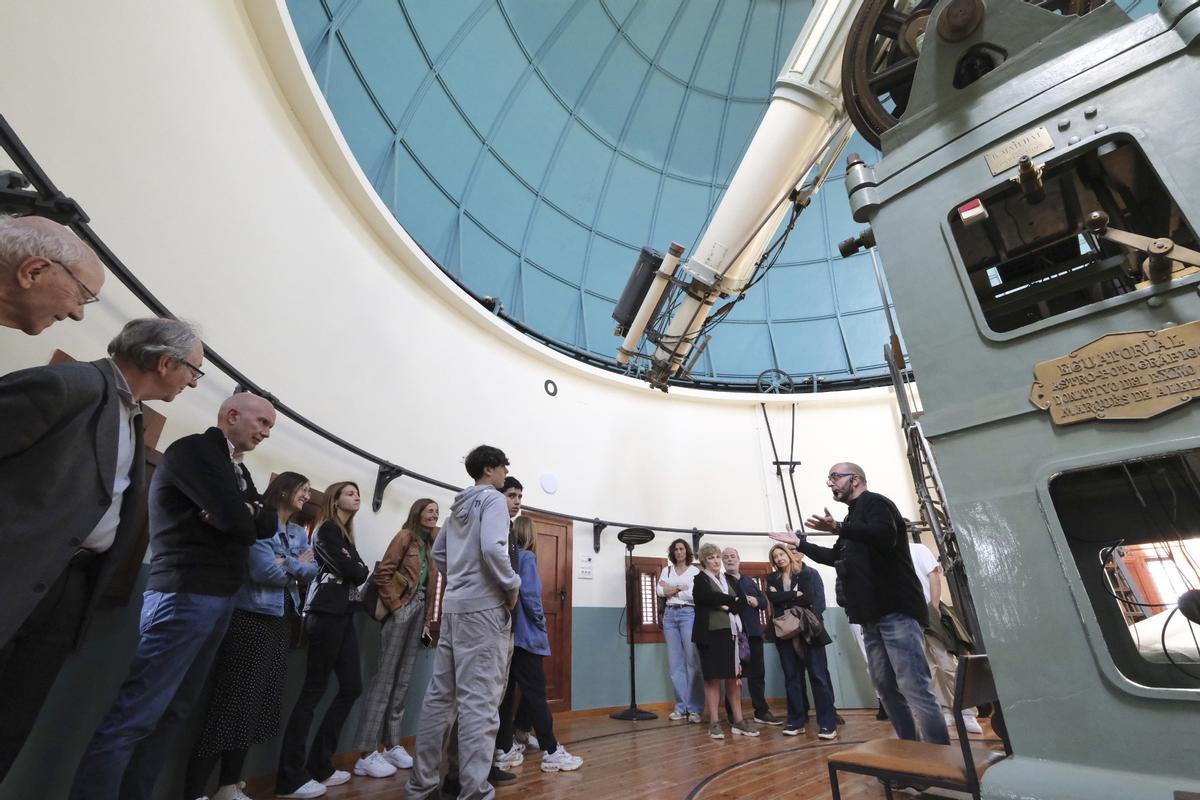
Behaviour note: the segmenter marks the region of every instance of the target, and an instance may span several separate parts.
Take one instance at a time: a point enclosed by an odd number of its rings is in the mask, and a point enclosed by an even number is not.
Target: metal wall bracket
[[[373,511],[377,512],[381,509],[384,493],[387,486],[394,480],[406,474],[404,468],[389,464],[381,464],[379,468],[373,497],[372,506]]]
[[[607,523],[603,522],[596,517],[593,521],[593,540],[594,552],[598,554],[600,551],[600,538],[603,531],[607,527]]]
[[[703,533],[696,528],[693,527],[692,532],[692,544],[693,553],[698,555],[700,546],[700,541]]]

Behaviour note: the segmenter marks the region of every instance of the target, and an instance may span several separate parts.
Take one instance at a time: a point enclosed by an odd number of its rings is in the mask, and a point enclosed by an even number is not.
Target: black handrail
[[[159,317],[177,318],[132,272],[89,225],[90,219],[75,200],[64,195],[39,165],[4,117],[0,114],[0,144],[35,191],[19,187],[0,187],[0,205],[8,209],[19,209],[51,218],[70,227],[93,249],[108,269],[144,304]],[[379,467],[373,506],[376,512],[381,506],[383,491],[391,480],[403,476],[456,493],[462,488],[397,465],[357,446],[318,425],[278,399],[249,378],[209,346],[204,344],[205,358],[237,383],[240,388],[268,399],[279,413],[325,440]],[[691,534],[694,544],[705,534],[725,536],[765,536],[765,532],[705,530],[694,527],[687,528],[658,526],[642,523],[623,523],[576,515],[526,505],[527,510],[592,524],[594,532],[594,548],[598,553],[600,532],[609,526],[621,528],[644,527],[658,532]],[[532,332],[522,324],[522,331]]]

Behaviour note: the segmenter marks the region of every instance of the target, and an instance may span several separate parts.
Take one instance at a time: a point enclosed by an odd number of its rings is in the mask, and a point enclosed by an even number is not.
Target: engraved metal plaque
[[[1108,334],[1065,356],[1038,363],[1034,368],[1035,379],[1029,398],[1035,406],[1049,411],[1053,424],[1064,425],[1094,419],[1115,420],[1146,419],[1185,404],[1200,394],[1200,320],[1159,331],[1150,330]]]
[[[1030,158],[1053,149],[1055,145],[1047,129],[1043,125],[1023,133],[1007,141],[987,152],[984,156],[992,175],[996,176],[1017,164],[1021,156],[1029,156]]]

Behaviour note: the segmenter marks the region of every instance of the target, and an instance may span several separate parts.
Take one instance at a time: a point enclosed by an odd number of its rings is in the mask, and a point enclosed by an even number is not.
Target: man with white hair
[[[37,335],[55,322],[68,318],[80,321],[84,318],[84,306],[97,301],[105,278],[103,266],[96,255],[69,229],[51,220],[36,216],[20,217],[0,214],[0,326],[18,329],[29,335]]]
[[[235,595],[247,574],[249,546],[275,534],[278,523],[276,509],[263,505],[241,457],[269,436],[277,414],[269,401],[247,392],[230,396],[220,407],[216,427],[177,440],[166,450],[151,482],[149,517],[153,555],[142,609],[139,642],[127,677],[115,701],[95,733],[79,767],[70,793],[72,800],[150,800],[176,734],[200,694],[234,609]]]
[[[24,369],[0,378],[0,686],[0,781],[18,755],[65,660],[81,638],[94,608],[109,582],[130,557],[138,539],[144,492],[142,400],[170,401],[199,377],[204,348],[194,328],[178,320],[150,318],[130,321],[108,346],[109,358]]]

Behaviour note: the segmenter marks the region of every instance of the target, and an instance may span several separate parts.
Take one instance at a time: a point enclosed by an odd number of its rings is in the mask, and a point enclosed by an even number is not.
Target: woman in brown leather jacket
[[[413,504],[403,527],[392,540],[374,574],[379,597],[375,617],[383,620],[378,667],[366,695],[366,702],[354,745],[362,754],[354,768],[355,775],[385,777],[412,766],[412,758],[401,745],[401,728],[413,665],[422,637],[429,635],[429,618],[434,609],[438,574],[430,554],[433,541],[438,533],[439,506],[433,499],[421,498]],[[376,751],[381,739],[385,748],[382,752]]]

